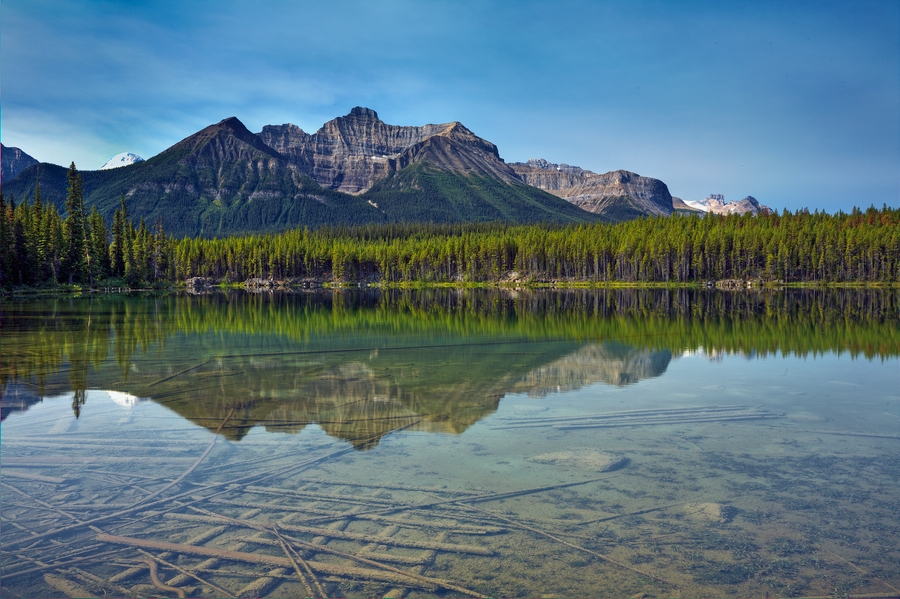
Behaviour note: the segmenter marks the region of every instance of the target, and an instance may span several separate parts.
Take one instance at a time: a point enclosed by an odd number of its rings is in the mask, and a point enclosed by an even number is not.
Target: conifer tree
[[[127,210],[124,195],[120,196],[120,207],[116,209],[113,219],[112,234],[112,239],[109,249],[110,270],[112,275],[117,277],[121,277],[125,275],[125,237],[126,233],[125,229],[127,221]]]
[[[10,262],[9,241],[10,235],[10,220],[7,215],[7,204],[2,192],[0,189],[0,286],[6,286],[9,284]]]
[[[88,219],[90,233],[89,248],[89,253],[91,257],[92,278],[101,278],[105,277],[109,274],[110,266],[109,253],[108,249],[109,245],[109,236],[105,221],[96,208],[96,206],[93,206]]]
[[[47,266],[47,251],[45,231],[46,223],[46,211],[42,199],[40,188],[40,183],[36,182],[34,197],[34,203],[32,209],[32,227],[29,233],[32,244],[35,278],[40,282],[44,282],[47,280],[49,273]]]
[[[64,223],[64,232],[65,248],[63,260],[63,268],[70,284],[74,282],[84,282],[88,276],[87,228],[83,200],[83,186],[81,176],[72,161],[67,175],[68,181],[68,188],[65,202],[66,216]]]

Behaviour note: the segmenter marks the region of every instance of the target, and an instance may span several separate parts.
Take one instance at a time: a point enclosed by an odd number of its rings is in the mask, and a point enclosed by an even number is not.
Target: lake
[[[900,592],[900,295],[898,289],[741,291],[691,290],[594,290],[526,291],[428,289],[422,290],[113,295],[0,303],[0,385],[2,404],[0,571],[3,597],[155,596],[160,597],[692,597],[897,596]]]

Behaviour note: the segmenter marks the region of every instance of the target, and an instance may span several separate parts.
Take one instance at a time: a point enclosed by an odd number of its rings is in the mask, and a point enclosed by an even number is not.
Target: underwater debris
[[[569,451],[547,453],[525,459],[531,462],[584,469],[599,472],[611,471],[625,466],[628,462],[627,458],[617,455],[592,449],[578,449]]]

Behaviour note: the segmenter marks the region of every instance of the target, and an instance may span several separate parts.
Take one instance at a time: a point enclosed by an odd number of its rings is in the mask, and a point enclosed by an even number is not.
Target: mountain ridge
[[[39,163],[40,162],[19,148],[15,147],[6,146],[0,143],[0,186],[5,183],[14,180],[21,172],[29,167]]]
[[[600,174],[574,166],[552,163],[544,159],[531,159],[524,163],[511,163],[510,167],[526,183],[562,198],[589,212],[603,216],[611,220],[625,220],[645,215],[669,216],[674,211],[672,197],[667,186],[660,180],[641,176],[630,171],[618,170]]]
[[[240,233],[273,232],[302,226],[315,227],[407,222],[482,222],[495,219],[511,222],[594,222],[595,217],[550,194],[522,183],[500,158],[495,145],[480,138],[459,123],[408,129],[384,124],[369,109],[358,109],[325,125],[346,134],[338,140],[309,136],[295,126],[268,127],[270,134],[287,131],[296,140],[336,146],[345,154],[352,150],[356,156],[370,156],[380,136],[365,135],[365,130],[388,132],[394,135],[379,147],[384,150],[399,149],[397,156],[386,157],[385,175],[376,181],[386,182],[376,190],[370,184],[365,192],[354,195],[323,187],[304,171],[303,153],[294,152],[293,159],[267,144],[261,136],[251,133],[237,117],[229,117],[196,132],[149,159],[123,168],[82,172],[86,206],[95,205],[108,221],[118,206],[120,196],[125,196],[132,218],[161,223],[162,227],[177,236],[216,237]],[[67,168],[41,163],[24,170],[8,189],[12,195],[30,197],[38,180],[46,200],[62,208],[65,196]],[[363,131],[362,144],[349,133],[354,127]],[[280,143],[286,153],[290,155],[291,143]],[[330,181],[334,186],[352,171]],[[307,167],[322,156],[312,155]]]
[[[280,126],[268,125],[258,134],[263,141],[279,152],[323,187],[353,194],[365,193],[379,180],[416,162],[427,161],[439,168],[462,173],[484,175],[501,179],[508,183],[520,178],[503,162],[495,145],[477,136],[458,121],[420,126],[401,126],[384,123],[374,110],[356,106],[347,115],[327,121],[315,134],[308,134],[295,125],[289,123]]]

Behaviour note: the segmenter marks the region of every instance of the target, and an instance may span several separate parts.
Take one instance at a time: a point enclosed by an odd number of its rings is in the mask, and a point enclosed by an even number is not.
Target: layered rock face
[[[726,202],[722,194],[710,194],[706,199],[697,201],[688,201],[684,202],[689,208],[717,214],[742,214],[749,213],[756,215],[760,212],[768,212],[772,210],[766,206],[762,205],[752,196],[748,196],[737,202]]]
[[[525,163],[513,163],[509,165],[524,182],[558,196],[589,212],[606,215],[615,220],[619,220],[644,214],[667,215],[673,213],[673,202],[667,186],[661,181],[621,170],[600,174],[565,164],[555,164],[542,159],[532,159]]]
[[[260,138],[324,187],[356,195],[367,190],[378,180],[415,162],[428,161],[438,168],[468,174],[480,174],[509,182],[518,180],[517,176],[500,158],[495,145],[478,137],[458,122],[417,126],[397,126],[384,123],[372,109],[356,107],[346,116],[333,119],[311,136],[292,124],[266,126],[259,134]]]
[[[0,143],[0,182],[5,182],[13,180],[20,172],[33,165],[39,162],[18,148],[4,146]]]

